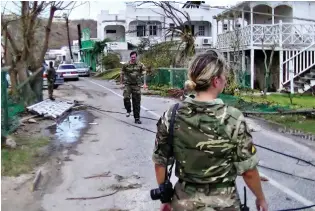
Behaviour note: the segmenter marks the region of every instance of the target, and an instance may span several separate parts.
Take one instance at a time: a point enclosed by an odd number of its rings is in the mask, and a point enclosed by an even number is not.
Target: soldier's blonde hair
[[[227,64],[223,56],[218,52],[214,50],[211,50],[204,53],[197,55],[196,56],[192,61],[188,72],[188,79],[190,79],[185,82],[185,88],[190,91],[204,91],[208,89],[211,85],[211,82],[214,77],[219,77],[224,73],[227,71]]]

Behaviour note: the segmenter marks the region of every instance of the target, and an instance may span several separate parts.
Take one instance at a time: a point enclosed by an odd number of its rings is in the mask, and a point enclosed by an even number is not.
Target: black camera
[[[153,189],[150,191],[150,195],[152,200],[159,200],[163,203],[169,203],[173,200],[172,199],[174,192],[172,184],[169,180],[166,180],[164,183],[159,185],[159,188],[155,189]]]

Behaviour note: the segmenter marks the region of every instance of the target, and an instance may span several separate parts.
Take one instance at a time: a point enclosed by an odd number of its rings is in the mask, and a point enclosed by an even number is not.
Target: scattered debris
[[[91,125],[98,125],[98,123],[88,123]]]
[[[141,177],[137,175],[135,175],[135,174],[128,177],[120,176],[122,175],[115,174],[115,179],[119,182],[120,182],[126,179],[131,178],[140,179]]]
[[[36,188],[38,183],[41,176],[41,170],[40,169],[36,172],[35,177],[32,183],[31,191],[33,192]]]
[[[62,116],[62,115],[76,105],[75,104],[75,103],[63,101],[52,101],[48,99],[28,107],[26,108],[31,112],[33,112],[39,115],[42,115],[46,117],[50,117],[55,118]]]
[[[116,151],[124,150],[122,148],[117,148]]]
[[[30,115],[32,116],[28,116],[21,119],[20,122],[21,125],[24,125],[24,122],[29,121],[31,119],[33,119],[39,115]]]
[[[88,177],[84,177],[84,179],[88,179],[100,177],[111,177],[110,172],[110,171],[106,172],[105,172],[101,174],[97,175],[90,176]]]
[[[126,185],[117,184],[113,184],[115,185],[110,186],[111,189],[119,191],[126,190],[141,188],[142,186],[142,185],[138,183],[133,183],[135,184],[129,184],[125,186]]]
[[[38,122],[34,119],[32,118],[27,121],[30,123],[36,123]]]
[[[87,106],[85,105],[79,105],[72,107],[72,110],[78,111],[76,110],[86,110],[87,108]]]
[[[100,140],[95,139],[90,142],[98,142]]]
[[[9,147],[14,149],[14,147],[15,149],[17,145],[16,142],[12,136],[8,136],[8,138],[7,136],[5,142],[6,140],[6,146],[10,146]]]
[[[263,181],[269,181],[268,178],[261,176],[260,175],[260,180]]]
[[[126,179],[126,178],[120,175],[116,174],[115,177],[115,179],[119,182],[120,182],[125,179]]]
[[[70,198],[66,198],[66,200],[88,200],[101,198],[113,195],[117,193],[119,191],[117,190],[111,193],[107,194],[105,194],[100,196],[92,197],[84,197]]]

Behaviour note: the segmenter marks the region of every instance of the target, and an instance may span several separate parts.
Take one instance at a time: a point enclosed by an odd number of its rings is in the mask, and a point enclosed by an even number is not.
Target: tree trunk
[[[38,70],[39,71],[41,72],[39,73],[35,76],[34,80],[31,81],[31,87],[36,97],[36,102],[40,102],[43,101],[43,76],[42,78],[43,74],[43,68],[42,67],[38,68],[35,72],[36,74]]]
[[[26,83],[23,87],[20,88],[20,90],[16,90],[20,93],[20,95],[23,99],[24,103],[26,106],[32,104],[34,101],[36,97],[36,96],[32,89],[30,85],[30,83]],[[16,66],[18,78],[19,83],[20,83],[27,80],[28,78],[27,73],[28,67],[24,61],[18,61]]]
[[[12,69],[9,69],[9,72],[11,84],[12,95],[13,94],[15,95],[17,90],[16,90],[18,82],[17,84],[17,73],[15,69],[14,68],[10,68]]]

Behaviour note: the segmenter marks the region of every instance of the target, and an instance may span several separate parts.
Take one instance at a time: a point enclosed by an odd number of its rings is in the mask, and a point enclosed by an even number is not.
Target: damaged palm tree
[[[187,61],[193,56],[195,55],[195,34],[193,34],[191,19],[189,14],[185,11],[179,9],[174,6],[174,3],[165,1],[144,1],[139,5],[148,4],[153,4],[164,11],[160,13],[156,11],[153,11],[161,15],[170,20],[171,20],[174,25],[174,27],[165,28],[165,36],[170,36],[172,41],[174,36],[177,35],[180,37],[180,41],[176,51],[177,53],[173,61],[173,67],[178,65],[182,66],[186,66]]]
[[[74,3],[72,2],[55,1],[51,2],[41,1],[22,1],[14,3],[18,11],[17,15],[11,12],[9,14],[5,12],[6,8],[3,8],[1,23],[2,23],[2,33],[7,39],[9,44],[7,54],[9,59],[6,59],[6,65],[10,65],[12,67],[9,71],[13,93],[21,98],[26,106],[42,100],[42,85],[43,81],[42,76],[43,64],[45,55],[48,49],[52,23],[55,13],[60,10],[65,10]],[[48,11],[48,19],[41,16]]]

